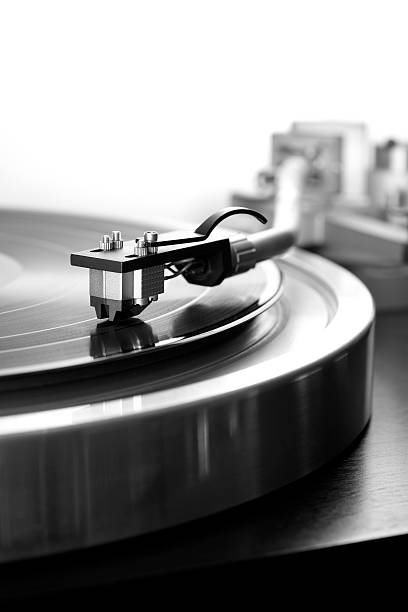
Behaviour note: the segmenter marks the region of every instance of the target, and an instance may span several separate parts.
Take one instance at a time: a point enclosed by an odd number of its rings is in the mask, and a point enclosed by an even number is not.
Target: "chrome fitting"
[[[138,238],[134,241],[136,242],[134,249],[134,254],[137,256],[146,256],[149,254],[148,247],[142,238]]]
[[[121,234],[121,232],[117,230],[113,230],[115,231],[112,231],[112,237],[113,249],[115,250],[122,249],[123,247],[123,240]]]
[[[113,243],[110,236],[108,235],[103,235],[103,237],[99,244],[100,249],[104,251],[110,251],[114,249]]]
[[[158,252],[158,247],[157,247],[153,244],[158,241],[158,233],[155,231],[148,231],[144,232],[144,241],[148,248],[148,253],[150,254],[154,254]]]
[[[237,235],[230,240],[231,246],[231,255],[234,274],[239,274],[252,268],[257,264],[256,250],[254,246],[246,236],[241,235]]]

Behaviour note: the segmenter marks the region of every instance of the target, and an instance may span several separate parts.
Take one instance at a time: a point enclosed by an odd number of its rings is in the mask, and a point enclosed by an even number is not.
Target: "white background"
[[[231,190],[251,188],[253,175],[268,162],[270,132],[286,129],[293,119],[337,119],[367,121],[374,141],[389,135],[408,138],[408,22],[403,1],[326,0],[162,1],[40,1],[0,0],[0,204],[5,205],[111,214],[134,217],[158,214],[192,219],[225,204]]]

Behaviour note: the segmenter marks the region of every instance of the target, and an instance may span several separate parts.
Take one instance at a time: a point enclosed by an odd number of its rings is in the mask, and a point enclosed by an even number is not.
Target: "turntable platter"
[[[0,560],[16,559],[89,546],[156,530],[213,513],[254,498],[301,477],[331,459],[351,443],[369,421],[371,399],[373,302],[367,290],[354,276],[325,259],[297,250],[206,291],[175,278],[165,296],[143,313],[143,320],[132,319],[117,325],[97,322],[88,304],[87,275],[68,266],[68,252],[86,247],[113,225],[109,220],[1,211],[0,380]],[[114,223],[130,236],[139,234],[141,226]]]

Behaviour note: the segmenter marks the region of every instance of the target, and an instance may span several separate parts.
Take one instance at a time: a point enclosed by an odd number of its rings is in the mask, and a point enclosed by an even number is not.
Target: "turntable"
[[[5,561],[30,558],[116,541],[204,517],[254,499],[307,475],[345,450],[362,431],[370,418],[374,311],[370,294],[355,276],[319,256],[294,248],[211,287],[187,282],[174,268],[165,292],[131,317],[120,318],[89,301],[88,273],[83,268],[69,266],[69,253],[99,248],[96,241],[110,229],[120,226],[123,237],[133,240],[147,229],[140,225],[102,219],[2,210],[0,261],[0,560]],[[160,238],[170,229],[155,221]]]

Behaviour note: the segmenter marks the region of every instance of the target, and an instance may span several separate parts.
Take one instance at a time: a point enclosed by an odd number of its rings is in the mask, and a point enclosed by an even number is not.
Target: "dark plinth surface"
[[[377,315],[374,399],[372,420],[363,434],[343,456],[312,475],[263,498],[227,512],[186,525],[119,543],[43,559],[1,566],[0,595],[47,593],[60,597],[69,589],[95,590],[99,595],[107,590],[121,593],[148,585],[149,590],[170,580],[173,585],[180,581],[209,580],[215,576],[225,584],[244,575],[247,581],[280,569],[307,566],[319,559],[323,563],[343,558],[348,564],[364,557],[374,563],[408,547],[408,313]]]

